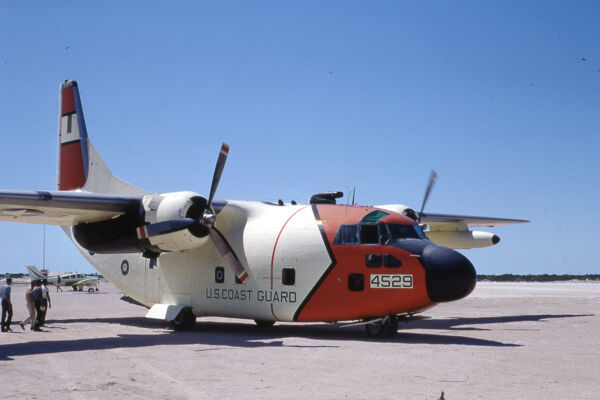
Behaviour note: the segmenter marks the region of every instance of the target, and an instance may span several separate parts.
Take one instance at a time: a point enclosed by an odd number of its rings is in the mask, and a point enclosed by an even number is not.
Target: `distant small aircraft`
[[[99,280],[97,276],[89,276],[77,273],[73,274],[64,274],[57,276],[48,276],[44,275],[34,266],[26,266],[31,280],[35,280],[46,279],[49,285],[64,286],[71,286],[75,292],[78,290],[83,291],[84,286],[88,288],[88,292],[98,290]]]
[[[335,204],[342,192],[326,192],[313,195],[307,204],[287,204],[253,201],[213,200],[229,153],[229,145],[222,145],[207,198],[190,191],[154,194],[125,182],[115,177],[88,138],[78,87],[76,81],[64,81],[59,92],[59,136],[57,191],[0,191],[0,220],[60,225],[84,257],[105,277],[131,298],[149,307],[147,317],[168,320],[175,329],[192,329],[198,316],[210,315],[252,319],[260,326],[269,326],[278,321],[322,322],[353,321],[365,325],[367,334],[376,338],[396,333],[399,320],[410,320],[414,315],[439,303],[460,299],[471,293],[476,283],[476,270],[466,257],[450,248],[486,247],[498,243],[499,238],[490,232],[472,232],[468,227],[504,225],[528,222],[521,220],[423,213],[424,207],[435,179],[433,174],[419,213],[404,205],[367,206]],[[139,143],[152,162],[160,159],[160,140]],[[199,166],[206,160],[204,148],[195,161]],[[428,236],[422,231],[426,223],[429,227]],[[159,160],[165,168],[173,164]]]

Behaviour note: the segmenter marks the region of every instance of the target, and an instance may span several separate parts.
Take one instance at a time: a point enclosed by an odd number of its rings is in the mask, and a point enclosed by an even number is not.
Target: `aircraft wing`
[[[119,195],[111,195],[95,194],[79,191],[0,191],[0,221],[8,221],[67,226],[74,225],[84,222],[96,222],[116,217],[132,209],[138,209],[142,197]]]
[[[466,231],[470,227],[488,227],[501,226],[531,222],[527,220],[487,217],[471,216],[447,214],[423,213],[421,218],[421,222],[425,223],[433,230],[443,231],[444,230],[461,230]]]

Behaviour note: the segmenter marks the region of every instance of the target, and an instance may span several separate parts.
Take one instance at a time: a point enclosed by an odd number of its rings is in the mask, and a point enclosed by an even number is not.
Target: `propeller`
[[[175,232],[186,228],[196,222],[198,221],[191,218],[183,218],[179,219],[169,220],[157,223],[145,225],[141,226],[137,228],[137,233],[138,239],[147,239],[147,238],[164,234]]]
[[[223,142],[216,164],[212,182],[207,206],[203,217],[205,225],[213,226],[216,218],[214,211],[212,208],[212,202],[219,183],[221,178],[222,174],[227,158],[230,146]]]
[[[433,186],[438,176],[436,172],[432,170],[431,173],[429,181],[425,194],[420,211],[418,215],[417,222],[419,224],[421,220],[426,203],[431,192]]]
[[[214,227],[209,230],[209,235],[213,241],[219,252],[223,257],[232,269],[238,279],[242,282],[249,277],[248,276],[247,272],[237,256],[231,247],[220,232]]]
[[[237,277],[242,282],[248,278],[248,273],[232,248],[221,233],[214,227],[216,220],[216,215],[212,207],[212,203],[222,175],[230,147],[223,142],[216,164],[210,191],[208,202],[202,216],[198,219],[188,218],[182,218],[164,221],[152,224],[144,225],[137,228],[137,234],[139,239],[146,239],[151,237],[174,232],[185,229],[196,223],[202,224],[208,229],[208,233],[215,246],[221,255],[226,261]]]

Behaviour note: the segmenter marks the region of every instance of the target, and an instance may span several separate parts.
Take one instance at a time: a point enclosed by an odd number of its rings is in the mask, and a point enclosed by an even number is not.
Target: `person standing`
[[[45,308],[42,304],[42,299],[43,299],[42,295],[41,280],[35,280],[35,287],[32,296],[34,301],[34,305],[36,312],[36,318],[33,329],[35,331],[40,331],[41,317]]]
[[[28,323],[32,326],[29,328],[33,331],[36,318],[36,314],[34,302],[33,297],[33,293],[35,289],[35,281],[32,281],[30,289],[26,291],[25,298],[26,296],[26,304],[29,315],[25,320],[21,322],[20,326],[24,331],[24,325]]]
[[[49,291],[46,285],[48,284],[47,279],[43,279],[41,288],[42,290],[42,297],[43,313],[41,319],[41,325],[39,326],[44,326],[45,324],[46,313],[49,307],[50,309],[51,307],[51,301]]]
[[[1,321],[1,332],[12,332],[10,325],[13,313],[11,299],[10,300],[12,278],[8,277],[5,284],[0,287],[0,292],[2,312]]]

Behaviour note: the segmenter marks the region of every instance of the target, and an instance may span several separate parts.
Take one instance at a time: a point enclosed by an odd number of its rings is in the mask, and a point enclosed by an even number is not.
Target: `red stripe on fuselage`
[[[62,103],[62,108],[61,112],[63,116],[72,113],[76,111],[74,99],[73,88],[74,87],[70,86],[62,89],[62,98],[61,105]]]
[[[385,245],[373,244],[347,245],[333,245],[336,232],[341,224],[357,224],[365,215],[377,209],[370,207],[361,207],[337,205],[318,205],[317,209],[336,263],[324,278],[300,311],[296,319],[298,321],[335,321],[359,319],[420,310],[432,304],[426,292],[425,272],[418,259],[405,250]],[[413,289],[370,289],[370,274],[407,274],[413,276]],[[402,268],[387,268],[383,266],[376,268],[367,268],[365,262],[367,254],[380,254],[383,258],[387,253],[402,262]],[[364,289],[360,291],[350,291],[348,287],[349,274],[362,274],[364,278]],[[404,224],[415,223],[402,215],[385,211],[391,215],[382,218],[380,222]]]
[[[62,144],[60,150],[60,175],[59,190],[71,190],[81,188],[86,182],[81,146],[81,142],[78,140],[73,142]]]

